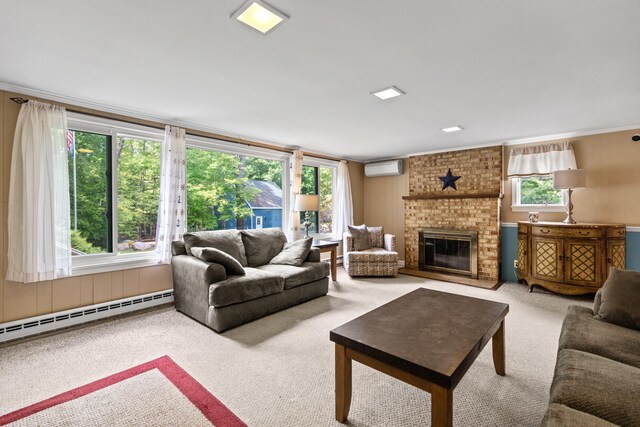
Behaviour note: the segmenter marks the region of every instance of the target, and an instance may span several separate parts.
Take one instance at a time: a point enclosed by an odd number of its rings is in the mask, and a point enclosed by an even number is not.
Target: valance
[[[569,141],[564,142],[513,148],[510,153],[508,168],[507,174],[509,178],[514,177],[518,177],[539,176],[548,175],[557,170],[577,169],[574,151]]]

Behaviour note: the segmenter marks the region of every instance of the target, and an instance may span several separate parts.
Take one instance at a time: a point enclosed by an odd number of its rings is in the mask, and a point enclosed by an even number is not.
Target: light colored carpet
[[[564,297],[537,290],[531,295],[523,285],[507,284],[494,291],[406,276],[389,279],[352,279],[340,268],[338,281],[331,284],[329,295],[220,334],[216,333],[169,308],[111,321],[0,349],[0,413],[6,413],[163,355],[168,355],[250,426],[339,426],[334,419],[334,376],[333,343],[329,341],[329,330],[418,287],[423,287],[508,303],[511,309],[506,319],[506,378],[496,375],[492,364],[491,344],[485,348],[454,392],[454,426],[538,426],[546,410],[561,325],[568,304],[591,305],[588,298]],[[430,395],[364,366],[353,363],[353,397],[349,420],[350,426],[424,426],[430,423]]]

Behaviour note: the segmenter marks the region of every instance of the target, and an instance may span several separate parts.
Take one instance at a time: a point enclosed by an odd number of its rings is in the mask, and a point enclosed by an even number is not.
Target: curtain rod
[[[217,140],[250,146],[264,148],[287,153],[293,153],[294,150],[248,140],[214,133],[210,132],[185,129],[185,133],[194,136],[212,137]],[[104,113],[94,109],[90,114],[85,110],[78,109],[68,104],[56,103],[64,106],[67,111],[82,114],[89,114],[108,119],[114,119],[108,113]],[[145,124],[129,120],[124,116],[119,115],[116,120],[132,124],[140,124],[157,129],[164,130],[164,127],[156,123],[145,121]],[[343,160],[338,158],[307,152],[302,153],[306,156],[336,161]],[[21,105],[26,103],[30,100],[20,97],[11,97],[10,100]]]

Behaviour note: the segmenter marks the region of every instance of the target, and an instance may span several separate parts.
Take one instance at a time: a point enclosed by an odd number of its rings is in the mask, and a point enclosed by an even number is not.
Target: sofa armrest
[[[311,248],[309,253],[306,259],[305,258],[305,262],[320,262],[321,260],[321,256],[320,249],[318,248]]]
[[[177,282],[187,284],[191,286],[198,285],[202,285],[207,286],[213,283],[221,281],[226,279],[226,271],[222,265],[215,263],[208,263],[189,255],[177,255],[172,258],[171,265],[174,284]]]
[[[396,252],[396,236],[391,234],[385,234],[384,237],[384,249],[388,251],[395,252]]]

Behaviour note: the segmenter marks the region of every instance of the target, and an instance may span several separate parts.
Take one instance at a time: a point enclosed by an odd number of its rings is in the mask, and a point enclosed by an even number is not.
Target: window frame
[[[118,254],[118,174],[116,153],[118,137],[143,139],[162,143],[164,138],[163,130],[135,124],[72,112],[67,112],[67,126],[69,130],[107,135],[111,137],[110,158],[111,179],[107,190],[110,213],[112,247],[110,252],[97,254],[88,254],[77,257],[72,257],[72,276],[112,271],[124,268],[135,268],[153,265],[154,251],[125,254]]]
[[[520,204],[521,190],[520,185],[522,181],[522,178],[529,178],[531,177],[511,177],[512,184],[512,201],[511,210],[517,212],[565,212],[567,199],[567,190],[560,190],[561,196],[561,204]],[[531,178],[540,178],[551,177],[552,173],[548,175],[532,176]]]
[[[305,156],[303,159],[303,166],[308,166],[320,168],[333,168],[331,193],[334,194],[337,184],[337,171],[339,162],[337,161],[310,156]],[[309,236],[315,239],[331,239],[333,234],[331,233],[309,233]],[[320,174],[318,169],[316,175],[318,179],[316,184],[317,188],[316,194],[319,193],[320,184],[319,180]],[[333,218],[333,196],[332,198],[332,222]],[[319,215],[318,220],[319,222]]]

